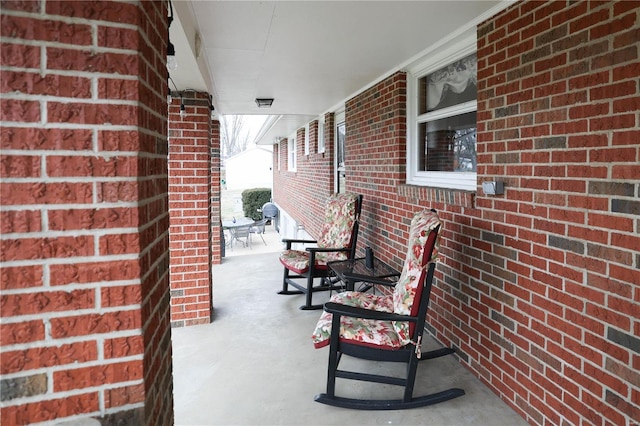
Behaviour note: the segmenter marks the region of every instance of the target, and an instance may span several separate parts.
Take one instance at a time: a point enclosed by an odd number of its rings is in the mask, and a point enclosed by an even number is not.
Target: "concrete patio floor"
[[[331,407],[314,402],[313,397],[325,390],[328,349],[314,350],[310,337],[321,311],[302,311],[297,308],[303,304],[303,296],[283,296],[276,294],[281,286],[282,268],[277,258],[280,250],[280,236],[270,227],[268,231],[268,245],[264,246],[260,239],[254,240],[253,250],[234,250],[233,255],[224,258],[222,264],[214,266],[214,318],[211,324],[172,329],[173,352],[175,425],[347,425],[393,424],[412,425],[527,425],[527,423],[460,364],[453,355],[420,363],[414,396],[454,387],[464,388],[466,395],[450,401],[422,408],[399,411],[358,411]],[[337,379],[337,393],[347,396],[368,395],[398,397],[402,388],[389,385],[372,384]],[[401,366],[352,360],[345,358],[342,362],[374,368],[397,368]],[[328,293],[315,293],[314,303],[328,300]],[[439,347],[433,340],[424,345],[428,348]]]
[[[242,243],[237,241],[233,242],[233,247],[227,246],[225,249],[225,256],[223,262],[228,258],[233,257],[259,254],[262,253],[268,253],[279,252],[284,249],[284,244],[282,242],[282,237],[275,229],[274,225],[267,225],[265,228],[265,233],[260,235],[258,234],[250,234],[251,243],[249,247],[244,247]]]

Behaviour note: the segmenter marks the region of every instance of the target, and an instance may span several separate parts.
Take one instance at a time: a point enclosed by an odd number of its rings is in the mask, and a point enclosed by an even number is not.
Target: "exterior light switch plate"
[[[483,182],[482,185],[483,191],[485,195],[500,195],[504,194],[504,183],[500,181],[486,181],[488,182]]]

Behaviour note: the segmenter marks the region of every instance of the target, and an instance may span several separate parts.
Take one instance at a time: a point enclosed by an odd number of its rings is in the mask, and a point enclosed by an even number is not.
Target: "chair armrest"
[[[294,243],[302,243],[313,244],[318,242],[315,240],[295,239],[289,239],[285,238],[281,240],[283,241],[282,242],[286,244],[286,248],[287,250],[291,249],[291,245]]]
[[[324,304],[324,311],[342,316],[354,317],[359,318],[375,320],[402,321],[417,322],[419,318],[410,316],[395,314],[396,313],[383,312],[335,303],[336,302],[328,302]]]
[[[327,248],[313,247],[304,248],[307,250],[305,251],[322,252],[334,252],[345,251],[349,251],[352,249],[348,248]]]
[[[281,242],[290,243],[317,243],[317,241],[315,240],[296,239],[289,239],[285,238],[281,240],[283,241]]]

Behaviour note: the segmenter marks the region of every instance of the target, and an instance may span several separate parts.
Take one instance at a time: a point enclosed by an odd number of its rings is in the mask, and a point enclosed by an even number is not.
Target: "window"
[[[310,149],[310,139],[309,130],[309,126],[308,122],[305,126],[305,131],[304,150],[304,155],[309,155]]]
[[[325,121],[324,116],[320,116],[318,120],[318,129],[317,133],[318,141],[318,153],[324,153],[325,151],[324,129]]]
[[[296,148],[297,150],[296,141],[296,136],[292,136],[288,138],[288,170],[291,171],[296,171]]]
[[[335,153],[335,188],[337,193],[342,193],[346,192],[346,181],[345,150],[346,131],[345,114],[344,110],[335,114]]]
[[[476,135],[477,89],[477,60],[474,41],[472,45],[465,43],[465,47],[457,50],[454,54],[449,50],[430,62],[423,62],[416,72],[415,68],[409,75],[408,135],[407,182],[411,184],[476,191],[477,182]]]

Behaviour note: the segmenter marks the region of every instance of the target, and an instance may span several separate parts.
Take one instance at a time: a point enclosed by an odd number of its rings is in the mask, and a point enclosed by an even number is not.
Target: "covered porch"
[[[495,409],[503,401],[531,424],[636,424],[640,418],[640,223],[639,6],[637,2],[544,1],[288,2],[2,1],[1,207],[1,306],[2,398],[0,414],[6,424],[60,425],[64,422],[165,425],[177,424],[303,423],[514,424],[518,420]],[[220,262],[220,114],[265,114],[256,100],[273,99],[272,118],[259,140],[275,146],[273,200],[295,229],[317,235],[317,208],[329,195],[342,189],[365,196],[359,249],[371,245],[384,261],[399,265],[412,211],[434,207],[446,223],[436,295],[429,320],[438,341],[460,348],[460,357],[426,362],[419,378],[421,386],[439,386],[426,380],[438,372],[442,381],[455,381],[468,395],[438,406],[398,413],[361,413],[320,407],[312,398],[324,388],[327,352],[312,350],[309,335],[319,313],[297,311],[301,298],[276,296],[282,274],[274,254],[257,255],[247,266],[239,255]],[[426,166],[424,136],[428,125],[446,117],[418,109],[424,80],[475,53],[478,95],[448,112],[475,113],[476,142],[463,147],[476,153],[476,170],[455,183]],[[173,49],[180,66],[167,77],[167,56]],[[447,167],[468,164],[446,155]]]
[[[325,389],[328,349],[314,350],[310,336],[321,311],[299,311],[303,296],[281,296],[276,293],[281,285],[282,268],[278,260],[278,251],[240,255],[238,251],[213,268],[217,284],[214,295],[215,307],[213,323],[172,329],[175,425],[236,424],[357,424],[502,425],[526,425],[524,420],[452,356],[426,361],[420,364],[416,385],[416,394],[457,386],[465,389],[466,395],[457,399],[428,407],[409,410],[376,412],[339,409],[314,402],[313,397]],[[402,389],[388,385],[374,385],[338,379],[338,391],[362,396],[364,391],[383,398],[385,392],[390,396],[397,395]],[[318,301],[328,297],[328,293],[315,293]],[[269,239],[278,234],[269,230]],[[434,340],[426,345],[436,347]],[[395,364],[383,368],[401,367]],[[343,362],[357,362],[346,358]]]

